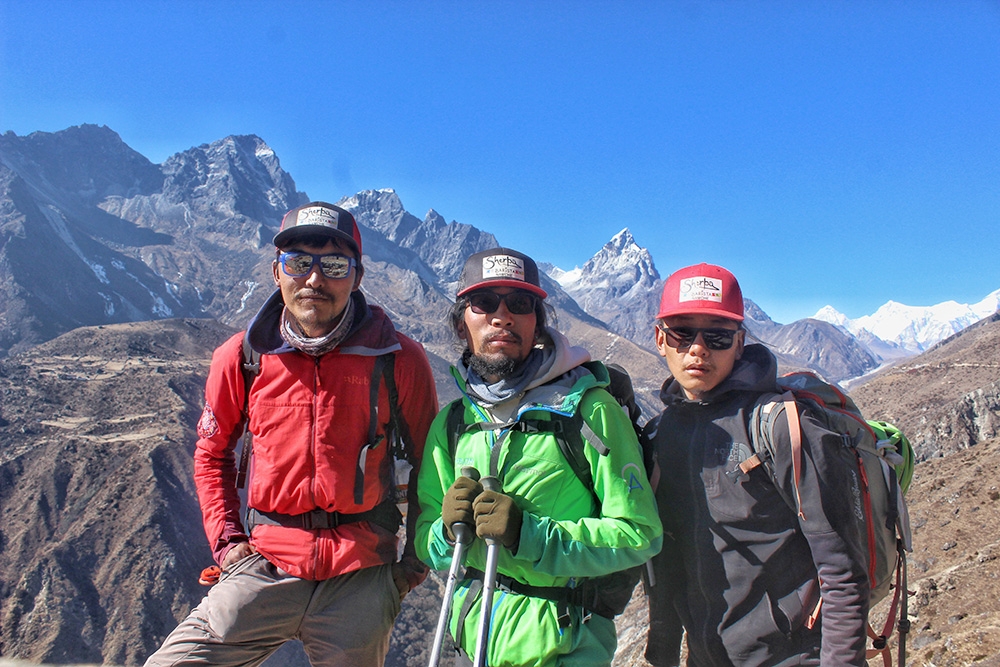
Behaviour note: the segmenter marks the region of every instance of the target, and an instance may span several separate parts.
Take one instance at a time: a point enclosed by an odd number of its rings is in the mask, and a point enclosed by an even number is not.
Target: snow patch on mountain
[[[974,323],[996,312],[1000,306],[1000,290],[996,290],[975,304],[961,304],[954,301],[946,301],[933,306],[909,306],[893,301],[889,301],[872,314],[853,319],[848,318],[831,306],[826,306],[818,311],[813,318],[834,324],[862,339],[872,336],[909,354],[917,354]]]

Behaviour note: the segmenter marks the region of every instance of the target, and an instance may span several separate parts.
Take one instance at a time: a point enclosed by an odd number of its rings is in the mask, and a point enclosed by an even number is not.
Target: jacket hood
[[[355,308],[355,319],[349,334],[337,348],[341,353],[374,356],[400,349],[400,344],[395,330],[391,322],[380,307],[368,304],[360,289],[351,293]],[[295,351],[280,335],[280,320],[284,307],[280,290],[275,290],[256,314],[247,328],[246,337],[252,348],[258,352],[275,354]]]
[[[723,396],[732,392],[749,392],[758,393],[777,392],[777,362],[775,357],[763,344],[751,344],[746,346],[740,359],[736,362],[730,375],[698,401],[691,401],[684,395],[682,387],[669,375],[660,389],[659,398],[666,405],[677,402],[713,403]]]
[[[545,384],[591,360],[589,352],[583,347],[571,345],[566,337],[560,332],[550,327],[545,327],[554,344],[554,355],[545,361],[532,381],[528,385],[529,390],[535,387]]]

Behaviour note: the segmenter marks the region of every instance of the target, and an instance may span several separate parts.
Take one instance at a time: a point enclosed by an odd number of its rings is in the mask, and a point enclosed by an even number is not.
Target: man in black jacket
[[[735,277],[723,267],[701,264],[676,271],[666,282],[657,319],[656,344],[671,373],[659,393],[666,409],[645,427],[655,449],[661,473],[656,497],[664,529],[664,550],[653,559],[655,584],[650,591],[650,626],[646,657],[657,667],[679,665],[682,626],[687,632],[688,666],[864,665],[869,589],[864,521],[859,505],[860,491],[854,455],[806,404],[799,404],[804,462],[799,486],[800,514],[787,499],[795,497],[787,421],[781,412],[775,424],[774,460],[745,472],[739,467],[756,453],[747,429],[754,407],[778,394],[775,357],[762,345],[745,343],[743,298]]]

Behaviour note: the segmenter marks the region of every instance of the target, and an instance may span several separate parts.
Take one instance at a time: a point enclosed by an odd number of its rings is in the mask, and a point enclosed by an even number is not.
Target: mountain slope
[[[67,663],[139,664],[204,592],[194,575],[212,559],[203,535],[191,472],[193,429],[201,409],[201,394],[211,350],[232,332],[212,320],[167,320],[158,322],[83,328],[0,363],[0,579],[0,654],[40,662]]]
[[[872,414],[896,423],[909,437],[919,458],[928,459],[965,449],[983,441],[1000,436],[1000,312],[939,343],[926,353],[873,375],[860,387],[851,389],[851,394],[867,414]]]

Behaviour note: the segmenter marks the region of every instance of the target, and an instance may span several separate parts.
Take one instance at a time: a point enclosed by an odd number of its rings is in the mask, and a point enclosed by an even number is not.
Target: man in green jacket
[[[498,248],[471,255],[463,270],[450,323],[465,346],[460,368],[451,370],[464,396],[438,414],[429,432],[418,484],[421,512],[416,531],[417,555],[435,570],[450,568],[457,522],[473,527],[477,538],[467,549],[466,572],[454,595],[449,629],[464,660],[473,655],[477,640],[488,537],[501,544],[486,659],[487,665],[610,665],[617,643],[613,603],[597,594],[611,589],[594,580],[644,563],[661,549],[662,530],[634,430],[628,416],[605,389],[609,380],[606,368],[547,324],[546,293],[540,286],[536,262],[518,251]],[[498,479],[503,491],[491,491],[461,471],[468,466]],[[559,440],[577,442],[584,471],[572,467]],[[566,425],[577,431],[566,435]]]

